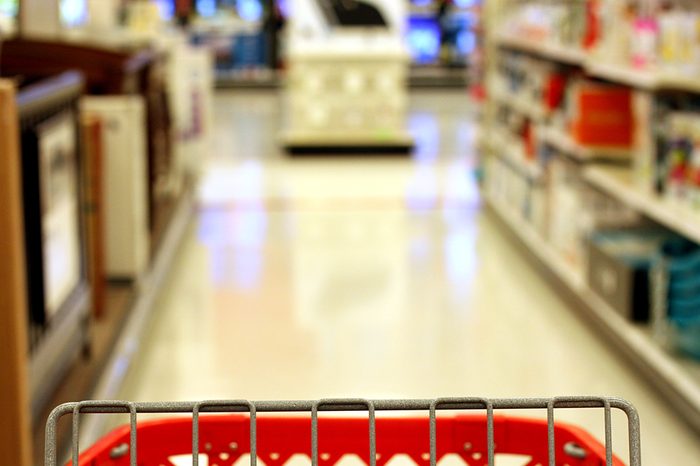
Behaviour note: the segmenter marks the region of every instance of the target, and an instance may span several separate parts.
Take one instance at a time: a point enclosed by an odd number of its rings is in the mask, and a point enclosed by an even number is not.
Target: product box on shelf
[[[547,202],[546,187],[544,183],[536,183],[532,185],[529,198],[529,203],[528,218],[535,230],[539,233],[541,237],[545,238],[547,233],[547,228],[549,221],[549,206]]]
[[[592,51],[598,61],[602,61],[612,65],[666,76],[692,78],[700,71],[700,17],[699,2],[693,0],[649,1],[588,0],[586,31],[583,42],[585,48]]]
[[[104,199],[105,253],[105,273],[111,279],[138,280],[146,270],[151,252],[148,218],[149,209],[147,184],[148,179],[146,130],[147,126],[145,101],[139,96],[90,96],[81,100],[81,111],[83,115],[98,118],[103,122],[104,132],[102,136],[103,146]]]
[[[581,42],[584,33],[586,16],[585,2],[580,2],[527,1],[529,2],[511,2],[508,17],[505,22],[507,32],[530,41],[554,43],[563,46],[577,47]]]
[[[589,240],[588,286],[597,294],[614,310],[629,320],[640,322],[648,322],[650,313],[650,287],[649,274],[652,263],[668,234],[656,228],[642,227],[616,230],[604,230],[594,233]]]
[[[634,133],[633,92],[630,88],[595,83],[584,81],[579,81],[571,86],[569,97],[569,106],[572,135],[577,142],[583,145],[605,147],[629,148],[633,145]]]
[[[534,179],[525,175],[510,164],[497,156],[487,158],[487,165],[486,190],[492,200],[509,209],[512,214],[532,225],[541,233],[541,224],[545,209],[544,193],[544,185],[540,179]]]
[[[548,200],[549,208],[547,235],[551,244],[565,259],[569,264],[580,265],[582,261],[582,248],[579,221],[582,210],[581,193],[582,184],[580,179],[578,165],[574,162],[562,156],[554,156],[548,161],[549,175],[546,195]]]
[[[565,73],[553,71],[545,77],[545,82],[543,96],[544,103],[547,109],[552,111],[560,107],[565,95],[568,75]]]
[[[660,13],[656,25],[658,37],[658,66],[667,74],[694,76],[700,71],[700,12],[686,9],[672,9],[672,10]],[[698,2],[686,2],[697,4]]]
[[[665,129],[659,149],[658,166],[658,178],[660,191],[669,199],[687,204],[695,208],[700,208],[700,112],[671,112],[666,117]]]
[[[655,336],[662,339],[662,343],[670,344],[673,348],[700,359],[700,279],[700,248],[696,244],[677,236],[666,241],[654,259],[652,266],[652,312],[655,332]]]
[[[656,188],[656,181],[657,135],[657,120],[654,114],[655,108],[655,97],[652,93],[644,92],[635,92],[633,99],[633,103],[635,123],[635,134],[631,162],[634,185],[646,193],[653,193]]]
[[[515,52],[505,52],[501,57],[498,70],[497,87],[498,92],[504,93],[508,96],[515,98],[518,102],[511,102],[511,105],[515,105],[531,112],[550,111],[558,108],[563,99],[568,75],[559,67],[552,63]]]

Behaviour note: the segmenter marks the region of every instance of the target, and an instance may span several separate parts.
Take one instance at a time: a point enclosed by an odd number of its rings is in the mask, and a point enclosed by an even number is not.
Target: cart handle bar
[[[318,411],[367,411],[369,416],[369,454],[365,455],[368,466],[378,466],[376,449],[377,423],[384,424],[391,419],[375,419],[375,411],[429,411],[429,457],[422,456],[423,460],[429,460],[429,466],[436,466],[438,458],[446,450],[438,451],[437,426],[443,421],[437,419],[436,410],[486,410],[486,436],[483,443],[487,452],[485,465],[493,466],[496,451],[495,424],[503,425],[508,420],[511,427],[528,425],[531,429],[541,425],[546,428],[547,448],[546,455],[549,466],[556,466],[556,451],[565,451],[573,458],[584,453],[574,451],[578,445],[557,440],[557,435],[568,436],[586,434],[582,430],[554,422],[554,410],[569,408],[603,408],[605,425],[604,463],[579,462],[578,464],[616,466],[621,463],[612,454],[611,410],[615,409],[624,412],[627,418],[629,446],[629,466],[641,466],[640,423],[637,411],[631,403],[619,398],[584,396],[549,398],[454,398],[398,400],[330,399],[311,401],[248,401],[244,400],[189,402],[154,402],[86,401],[63,404],[54,409],[47,420],[46,431],[45,466],[57,466],[57,424],[62,417],[72,413],[72,465],[79,465],[79,431],[81,414],[104,414],[129,413],[128,440],[129,466],[137,466],[137,430],[141,436],[143,427],[159,423],[142,423],[137,427],[137,415],[149,413],[192,413],[191,429],[193,466],[199,465],[200,425],[199,413],[222,413],[249,412],[249,429],[245,436],[249,441],[250,465],[257,466],[258,423],[266,423],[269,418],[257,419],[257,412],[272,413],[311,412],[311,466],[319,466],[318,440],[319,422]],[[494,417],[494,410],[517,410],[522,409],[547,409],[547,423]],[[325,426],[334,420],[323,418],[320,423]],[[210,422],[211,418],[205,418],[200,423]],[[598,443],[587,436],[584,440]],[[468,460],[478,459],[471,455]],[[505,453],[500,446],[499,453]],[[341,421],[347,424],[349,419]]]

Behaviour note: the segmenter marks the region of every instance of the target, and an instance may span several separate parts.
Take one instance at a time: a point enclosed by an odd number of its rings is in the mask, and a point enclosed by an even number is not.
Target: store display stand
[[[674,407],[693,429],[700,432],[700,364],[665,347],[652,337],[651,326],[634,323],[623,317],[591,289],[585,277],[586,263],[573,265],[541,230],[534,218],[508,189],[504,190],[504,180],[497,180],[494,186],[488,176],[493,165],[522,166],[530,170],[520,170],[521,185],[526,186],[535,166],[543,172],[547,167],[534,160],[527,164],[524,154],[513,156],[510,142],[521,136],[511,132],[497,121],[496,114],[504,109],[529,120],[537,130],[539,142],[556,150],[560,155],[576,162],[576,175],[583,187],[695,242],[700,242],[700,215],[690,207],[665,199],[634,176],[643,167],[648,154],[654,150],[647,126],[642,125],[630,150],[584,146],[565,133],[542,104],[506,89],[499,81],[497,65],[501,56],[515,52],[559,68],[570,67],[578,75],[633,89],[637,106],[648,105],[658,93],[672,91],[678,93],[698,93],[700,89],[697,79],[651,71],[641,71],[625,65],[602,62],[591,52],[578,47],[545,40],[531,40],[526,37],[517,37],[502,28],[502,20],[517,2],[501,0],[487,4],[487,47],[490,58],[488,73],[489,90],[479,142],[480,148],[485,155],[487,172],[484,193],[488,209],[504,226],[553,286],[621,355],[663,395],[666,403]],[[507,187],[512,191],[519,188]]]
[[[412,138],[404,127],[407,98],[407,81],[408,56],[397,41],[387,36],[365,37],[360,32],[356,35],[338,36],[324,43],[297,41],[293,50],[288,54],[289,72],[285,92],[287,116],[285,129],[280,140],[287,151],[294,154],[331,153],[409,153],[413,146]]]
[[[409,153],[413,146],[413,140],[406,127],[410,57],[403,40],[401,25],[405,18],[404,3],[385,0],[374,0],[370,6],[382,15],[381,25],[368,20],[367,24],[357,25],[358,18],[337,18],[322,8],[323,3],[310,0],[296,0],[293,6],[295,13],[287,26],[287,75],[283,92],[285,116],[279,140],[284,149],[293,154]]]
[[[93,329],[94,337],[102,340],[94,342],[91,357],[87,364],[75,364],[70,370],[63,386],[51,396],[41,411],[40,418],[46,418],[53,407],[77,398],[108,399],[116,398],[133,359],[138,352],[142,339],[154,310],[154,306],[162,291],[192,220],[195,206],[195,192],[193,182],[187,182],[172,209],[162,235],[156,246],[152,261],[137,284],[121,285],[121,288],[109,287],[105,315]],[[103,431],[94,417],[86,417],[86,427],[81,429],[82,433],[97,433]],[[38,431],[34,439],[35,455],[44,449],[43,431]],[[70,435],[70,425],[61,426],[59,434],[62,438]]]
[[[21,160],[19,146],[19,133],[14,86],[8,81],[0,80],[0,176],[0,202],[3,206],[3,213],[0,217],[0,266],[0,337],[3,348],[0,352],[0,366],[3,374],[0,386],[0,406],[5,417],[13,422],[0,422],[0,463],[21,466],[32,465],[30,436],[31,422],[29,391],[29,376],[27,368],[28,345],[27,340],[27,316],[26,281],[24,263],[24,242],[21,184]]]
[[[105,123],[104,137],[105,159],[104,179],[105,185],[104,191],[105,201],[104,213],[106,232],[105,272],[110,279],[125,280],[138,280],[148,264],[150,250],[148,218],[148,187],[146,127],[145,103],[140,96],[90,96],[82,98],[81,111],[85,114],[98,118]],[[132,220],[124,223],[125,217]]]
[[[44,222],[52,221],[55,229],[55,218],[47,217],[51,212],[40,211],[40,198],[37,194],[46,180],[41,178],[35,164],[45,164],[53,154],[38,147],[29,147],[30,134],[43,134],[38,130],[59,117],[69,125],[69,130],[78,131],[78,99],[82,94],[84,79],[79,73],[67,72],[21,89],[17,98],[20,127],[23,137],[23,183],[26,260],[28,275],[28,291],[30,310],[30,357],[29,364],[31,411],[33,419],[37,419],[41,408],[61,380],[67,369],[90,344],[87,328],[89,318],[90,287],[84,267],[85,253],[82,233],[83,221],[82,213],[78,212],[76,241],[79,245],[75,281],[50,313],[49,282],[45,282],[44,267],[48,267],[44,254],[46,246],[42,233],[47,231]],[[74,169],[79,171],[80,155],[80,143],[76,141],[75,149],[77,158]],[[53,176],[66,176],[64,172],[58,174]],[[63,251],[68,246],[62,242]],[[67,230],[61,229],[59,233],[64,234]]]
[[[545,277],[554,284],[553,288],[578,311],[583,318],[590,322],[603,338],[614,346],[631,364],[651,381],[658,390],[664,394],[666,402],[677,410],[693,429],[700,432],[700,371],[694,374],[680,362],[665,351],[656,343],[645,329],[626,321],[591,290],[580,275],[561,259],[557,252],[529,225],[512,212],[509,207],[487,195],[486,201],[490,211],[501,223],[515,240],[524,247],[519,249],[526,253],[534,262]]]

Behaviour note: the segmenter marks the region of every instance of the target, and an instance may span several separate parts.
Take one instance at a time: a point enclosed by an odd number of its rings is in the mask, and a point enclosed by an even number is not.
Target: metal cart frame
[[[629,466],[640,466],[640,427],[638,412],[629,402],[616,398],[583,396],[579,397],[505,399],[471,398],[445,398],[430,400],[391,400],[331,399],[312,401],[252,401],[240,400],[192,402],[164,402],[142,403],[115,401],[87,401],[63,404],[55,409],[48,418],[46,432],[45,466],[57,466],[57,423],[63,416],[72,415],[72,464],[100,464],[95,458],[123,459],[110,464],[125,464],[127,453],[130,466],[137,466],[137,436],[152,439],[159,429],[168,429],[162,435],[163,441],[174,445],[176,439],[191,439],[191,445],[185,445],[191,453],[194,466],[199,466],[199,453],[202,445],[209,454],[213,445],[199,436],[204,428],[210,433],[225,427],[250,443],[242,441],[225,443],[239,455],[250,452],[250,466],[256,466],[258,456],[263,453],[275,463],[281,454],[257,449],[260,432],[270,433],[279,443],[310,440],[311,466],[316,466],[330,459],[328,454],[322,454],[319,462],[319,411],[366,411],[369,418],[321,418],[320,424],[343,429],[342,437],[349,438],[353,431],[355,444],[364,432],[368,441],[368,451],[342,451],[360,455],[369,466],[378,466],[377,439],[377,425],[384,433],[394,426],[402,429],[400,441],[409,449],[418,442],[417,435],[429,434],[429,451],[418,456],[422,464],[436,466],[440,453],[445,454],[445,440],[438,446],[438,425],[453,428],[446,417],[437,417],[437,410],[486,411],[486,416],[458,416],[453,419],[461,422],[460,426],[472,435],[481,435],[480,444],[486,454],[477,453],[467,457],[470,464],[486,464],[493,466],[495,455],[503,452],[506,427],[515,427],[508,433],[525,433],[525,429],[537,430],[538,434],[519,442],[521,446],[546,438],[546,450],[540,445],[541,458],[534,458],[529,464],[538,465],[548,461],[549,466],[562,464],[614,466],[624,464],[612,455],[612,409],[623,411],[627,419],[629,443]],[[81,455],[79,448],[80,414],[111,414],[126,413],[130,415],[130,424],[106,437]],[[555,410],[562,408],[603,408],[605,427],[604,447],[584,431],[555,421]],[[493,414],[499,410],[525,410],[547,409],[547,421],[519,419]],[[408,430],[410,418],[375,418],[376,411],[428,411],[428,418],[413,419],[413,426]],[[182,416],[166,420],[137,422],[137,415],[146,413],[191,414],[191,418]],[[295,412],[310,413],[310,418],[290,416],[273,418],[265,416],[258,419],[257,413],[290,413]],[[294,446],[289,452],[309,454],[308,444]],[[200,413],[249,413],[226,416],[205,416],[200,419]],[[557,460],[557,455],[566,455],[564,464]],[[465,449],[473,447],[471,442],[462,443]],[[562,443],[563,437],[577,440]],[[390,456],[401,452],[397,450],[389,452]],[[504,442],[496,444],[496,436]]]

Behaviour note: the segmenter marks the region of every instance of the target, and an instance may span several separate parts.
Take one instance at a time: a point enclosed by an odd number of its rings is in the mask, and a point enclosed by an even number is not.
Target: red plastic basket
[[[260,417],[257,421],[257,455],[268,466],[281,466],[295,454],[310,455],[310,419],[295,417]],[[192,454],[192,420],[187,418],[173,418],[138,423],[138,465],[143,466],[170,465],[169,457]],[[377,438],[377,466],[383,466],[396,455],[407,455],[418,465],[429,465],[429,426],[427,418],[378,418],[376,422]],[[201,417],[200,423],[199,451],[209,456],[209,465],[226,466],[234,464],[242,455],[250,453],[250,427],[248,417],[239,415]],[[437,461],[451,452],[460,455],[468,465],[487,465],[486,417],[470,415],[437,418]],[[361,418],[320,418],[319,423],[319,457],[321,466],[332,466],[345,455],[353,454],[369,465],[368,432],[368,421]],[[508,417],[498,414],[494,419],[495,453],[531,456],[530,465],[547,464],[547,422],[542,420]],[[605,448],[592,436],[580,428],[562,423],[555,423],[555,447],[562,464],[574,466],[605,466]],[[128,425],[114,431],[81,455],[79,464],[93,466],[125,466],[129,464],[128,446],[130,430]],[[584,458],[578,458],[570,454],[571,449],[577,451]],[[619,459],[614,458],[614,465],[624,465]]]

